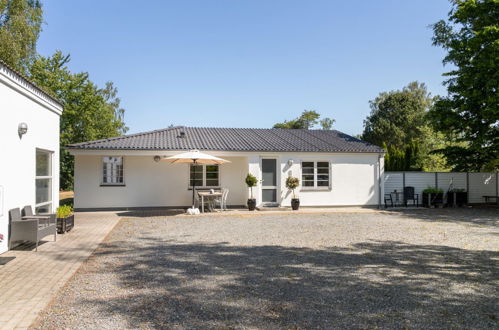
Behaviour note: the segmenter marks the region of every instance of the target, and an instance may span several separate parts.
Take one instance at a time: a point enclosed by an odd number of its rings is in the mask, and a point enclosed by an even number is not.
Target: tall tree
[[[451,64],[453,69],[443,75],[450,77],[445,83],[448,90],[448,95],[438,100],[429,115],[436,129],[437,129],[461,144],[448,146],[442,150],[450,164],[457,170],[497,170],[499,166],[498,156],[499,148],[499,0],[452,0],[453,7],[449,14],[448,21],[442,20],[433,25],[433,44],[444,48],[448,53],[443,60],[444,64]]]
[[[100,88],[90,81],[88,73],[84,72],[78,73],[71,73],[66,64],[70,61],[70,55],[64,55],[59,51],[50,57],[37,56],[30,69],[32,81],[62,101],[64,105],[64,111],[61,117],[60,134],[60,140],[61,146],[90,140],[106,138],[121,135],[127,131],[124,121],[124,110],[120,106],[120,100],[117,96],[117,90],[112,83],[108,82],[104,88]],[[73,182],[73,158],[65,149],[61,149],[61,189],[71,189]]]
[[[392,168],[387,165],[387,170],[445,170],[445,164],[442,160],[442,156],[431,154],[434,148],[435,140],[438,140],[438,136],[430,127],[427,120],[427,114],[433,103],[434,99],[428,91],[424,83],[415,82],[410,83],[401,90],[380,93],[374,100],[370,101],[371,112],[364,122],[363,140],[384,147],[391,155],[392,164],[397,164]]]
[[[36,44],[41,30],[41,26],[43,19],[42,6],[40,0],[0,0],[0,58],[9,65],[22,73],[26,74],[29,62],[33,59],[36,54]]]
[[[313,110],[304,110],[300,117],[287,121],[280,123],[274,124],[273,128],[298,129],[311,129],[319,123],[320,114]],[[323,129],[331,129],[335,119],[326,118],[321,119],[320,124]]]

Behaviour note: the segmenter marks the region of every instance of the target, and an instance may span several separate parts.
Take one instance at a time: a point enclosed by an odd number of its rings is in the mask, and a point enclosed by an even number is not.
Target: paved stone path
[[[117,223],[120,217],[112,212],[96,212],[94,213],[77,213],[75,219],[75,227],[69,233],[57,236],[57,242],[50,241],[54,238],[47,235],[46,242],[38,247],[38,252],[23,250],[14,250],[0,255],[1,258],[14,257],[16,258],[0,267],[0,329],[21,329],[28,328],[35,319],[40,311],[51,301],[58,291],[92,253]]]

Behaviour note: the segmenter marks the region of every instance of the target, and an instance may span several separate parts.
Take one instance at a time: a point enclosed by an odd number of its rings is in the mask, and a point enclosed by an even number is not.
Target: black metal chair
[[[404,204],[407,208],[408,204],[408,201],[413,201],[413,206],[414,204],[417,208],[419,205],[419,194],[415,194],[415,188],[410,186],[406,186],[408,187],[404,187]]]
[[[393,200],[392,195],[390,192],[389,194],[385,194],[384,196],[384,200],[385,208],[388,208],[388,206],[387,202],[389,202],[391,207],[394,207],[394,203]]]

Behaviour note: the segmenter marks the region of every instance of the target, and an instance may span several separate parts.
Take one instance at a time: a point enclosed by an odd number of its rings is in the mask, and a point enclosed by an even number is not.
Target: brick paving
[[[38,246],[38,252],[31,250],[12,250],[0,255],[1,258],[16,257],[4,265],[0,265],[0,329],[27,329],[36,318],[38,314],[52,299],[58,291],[92,253],[118,222],[119,216],[113,212],[94,212],[92,213],[77,213],[75,217],[75,227],[68,233],[57,236],[57,241],[53,243],[53,236],[47,236],[44,243]]]

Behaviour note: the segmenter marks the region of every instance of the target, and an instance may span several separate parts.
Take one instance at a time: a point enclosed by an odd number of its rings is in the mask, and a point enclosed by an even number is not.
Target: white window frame
[[[53,151],[37,148],[35,152],[35,211],[40,207],[49,205],[49,212],[52,212],[53,206],[52,208],[53,202],[53,156],[54,152]],[[49,179],[49,184],[48,201],[43,202],[39,203],[36,203],[36,186],[37,180],[42,180],[45,179]],[[36,172],[37,163],[36,162],[36,154],[40,152],[43,153],[48,154],[48,175],[42,176],[38,176]]]
[[[202,166],[202,185],[200,186],[196,185],[196,189],[216,189],[221,187],[221,166],[218,164],[213,164],[209,165],[203,164],[196,164],[196,166]],[[216,186],[206,186],[206,166],[217,166],[218,168],[218,185]],[[188,172],[188,189],[192,191],[191,179],[190,174],[191,176],[191,166],[195,164],[189,164],[187,168]]]
[[[101,157],[100,170],[100,186],[107,186],[111,187],[116,186],[125,186],[125,158],[126,157],[117,155],[115,156],[105,156]],[[111,158],[109,157],[120,158],[121,158],[121,166],[122,168],[121,173],[122,171],[121,180],[123,182],[104,182],[104,167],[105,161],[104,163],[105,158]]]
[[[327,160],[312,160],[304,159],[306,160],[301,160],[300,165],[300,181],[301,191],[312,190],[330,190],[331,188],[331,162]],[[313,178],[314,186],[304,186],[303,183],[303,163],[305,163],[306,162],[310,162],[314,164],[313,169],[314,169]],[[317,164],[321,162],[329,163],[328,164],[328,185],[326,186],[318,186],[318,168]],[[309,174],[307,175],[311,175],[313,174]]]

